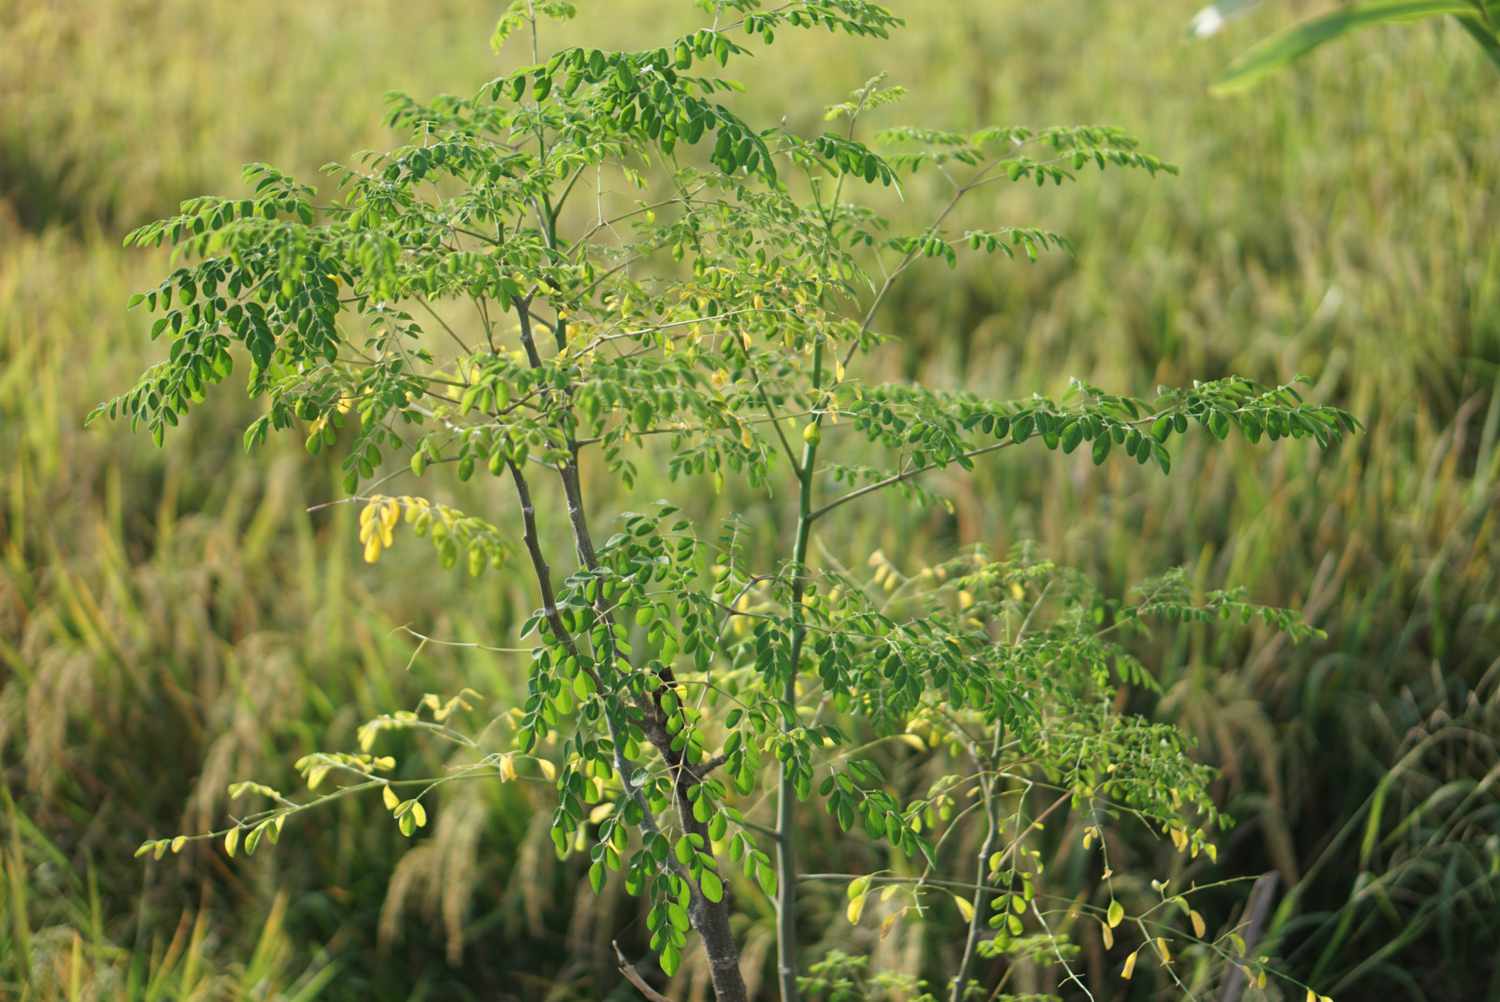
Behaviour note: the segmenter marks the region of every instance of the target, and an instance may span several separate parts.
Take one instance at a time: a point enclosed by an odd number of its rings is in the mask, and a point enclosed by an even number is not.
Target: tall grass
[[[870,500],[849,538],[826,544],[844,561],[879,547],[899,560],[959,540],[1001,549],[1023,537],[1118,584],[1181,563],[1204,585],[1247,584],[1256,600],[1302,607],[1330,638],[1293,651],[1269,635],[1217,641],[1196,629],[1163,632],[1149,643],[1167,693],[1151,711],[1181,723],[1225,772],[1223,799],[1240,821],[1212,877],[1276,868],[1287,882],[1272,938],[1287,965],[1350,998],[1395,984],[1417,999],[1491,994],[1500,839],[1494,736],[1500,732],[1500,450],[1500,132],[1494,128],[1492,74],[1459,33],[1441,26],[1371,35],[1241,99],[1214,101],[1203,92],[1244,37],[1188,45],[1181,32],[1191,9],[1139,2],[937,7],[912,1],[910,30],[885,47],[798,38],[777,78],[793,125],[816,129],[819,107],[889,65],[914,92],[890,121],[1124,124],[1184,169],[1181,178],[996,195],[982,224],[1040,222],[1075,239],[1077,258],[925,273],[887,307],[888,370],[1004,396],[1056,389],[1069,376],[1132,390],[1237,371],[1271,380],[1309,374],[1312,395],[1355,410],[1370,430],[1340,451],[1234,449],[1179,457],[1188,475],[1167,480],[1140,469],[1025,455],[950,484],[953,512]],[[477,649],[415,643],[402,624],[453,642],[502,643],[531,604],[520,583],[431,577],[425,553],[399,547],[377,576],[358,566],[347,509],[304,510],[337,494],[332,470],[283,443],[248,461],[226,428],[249,410],[224,393],[157,452],[143,439],[80,430],[79,419],[152,351],[123,301],[161,263],[118,250],[118,233],[195,192],[234,190],[240,161],[268,159],[303,172],[379,139],[379,92],[469,90],[499,65],[484,45],[493,5],[472,0],[422,4],[48,3],[0,0],[0,43],[27,56],[0,64],[0,449],[8,459],[0,512],[0,761],[17,806],[6,815],[6,938],[0,941],[0,992],[42,997],[410,997],[600,997],[616,989],[608,932],[640,933],[616,888],[594,902],[545,842],[546,796],[523,788],[458,788],[436,813],[434,837],[408,848],[376,806],[350,803],[249,864],[202,853],[148,869],[128,857],[143,834],[197,827],[226,810],[225,783],[249,775],[292,786],[287,763],[312,747],[344,748],[365,716],[470,684],[496,713],[510,705],[517,665]],[[632,0],[601,29],[597,6],[558,35],[629,46],[694,16],[686,3]],[[944,936],[915,931],[860,945],[894,966],[942,968]],[[851,946],[833,891],[810,890],[808,909],[827,946]],[[731,495],[717,504],[775,528],[784,500]],[[415,743],[398,748],[412,772],[442,769],[441,754]],[[832,829],[813,830],[809,858],[834,858],[841,847]],[[747,956],[764,956],[767,915],[749,916]],[[1059,887],[1084,885],[1078,861],[1061,849]],[[905,194],[914,219],[935,195],[920,182]],[[504,514],[506,506],[477,488],[459,502]],[[1239,897],[1224,894],[1215,919],[1228,922]],[[687,970],[674,998],[703,990]]]
[[[148,1002],[273,998],[281,1002],[305,1002],[318,997],[339,972],[326,956],[309,957],[285,930],[287,895],[278,894],[258,929],[248,929],[245,954],[228,956],[210,927],[205,909],[181,914],[175,926],[165,926],[132,944],[116,941],[92,867],[80,875],[69,858],[6,798],[8,837],[0,883],[10,910],[0,934],[0,983],[11,997],[42,1002],[78,1002],[109,999]]]

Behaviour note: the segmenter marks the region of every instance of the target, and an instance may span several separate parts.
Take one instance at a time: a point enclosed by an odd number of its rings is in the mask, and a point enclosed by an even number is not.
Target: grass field
[[[917,557],[961,541],[1001,550],[1025,538],[1116,586],[1179,564],[1202,586],[1245,585],[1257,601],[1299,607],[1329,638],[1293,649],[1268,634],[1217,642],[1195,627],[1151,638],[1165,696],[1141,707],[1186,729],[1224,774],[1219,796],[1238,819],[1212,879],[1278,870],[1286,890],[1272,928],[1279,962],[1337,997],[1500,998],[1500,799],[1500,137],[1495,74],[1456,28],[1426,25],[1368,33],[1239,98],[1214,100],[1205,88],[1236,51],[1303,9],[1273,3],[1209,41],[1186,40],[1193,3],[906,3],[907,31],[885,46],[818,35],[791,41],[767,88],[791,125],[816,129],[822,108],[885,66],[913,93],[883,119],[935,125],[1117,123],[1183,169],[1180,178],[1094,180],[1062,192],[1011,191],[978,208],[996,223],[1040,224],[1073,238],[1077,257],[923,272],[882,314],[890,372],[1005,397],[1058,391],[1072,375],[1123,392],[1237,372],[1270,381],[1308,375],[1310,396],[1354,411],[1368,430],[1326,456],[1299,446],[1183,453],[1178,477],[1038,452],[945,483],[954,510],[873,501],[832,557]],[[382,139],[380,94],[475,90],[500,64],[486,45],[496,6],[479,0],[245,5],[213,0],[0,0],[0,72],[0,678],[0,766],[4,775],[0,999],[625,998],[607,945],[613,929],[638,937],[629,901],[594,897],[550,851],[545,788],[464,786],[444,800],[432,836],[410,846],[371,804],[346,803],[274,853],[232,866],[208,851],[149,866],[129,858],[142,837],[204,825],[224,811],[226,783],[251,775],[292,785],[290,761],[312,747],[346,747],[361,720],[430,692],[473,686],[496,712],[512,704],[519,665],[476,648],[418,644],[404,626],[444,640],[505,646],[533,602],[520,580],[450,578],[412,590],[428,555],[399,547],[377,574],[360,563],[351,510],[306,508],[338,495],[336,470],[286,440],[247,460],[231,422],[251,407],[223,393],[188,420],[165,452],[117,427],[82,430],[83,415],[153,358],[142,318],[123,307],[164,261],[120,246],[121,233],[198,192],[237,193],[240,163],[265,159],[303,174]],[[553,43],[647,44],[697,16],[683,0],[589,1]],[[834,889],[807,906],[828,919],[823,943],[920,970],[950,949],[942,925],[877,943],[854,938]],[[782,526],[786,501],[743,494],[704,504]],[[766,965],[770,906],[743,931],[749,965]],[[1155,997],[1149,977],[1126,985],[1089,958],[1107,997]],[[502,496],[472,489],[463,504],[509,518]],[[442,769],[438,751],[404,747],[411,769]],[[898,211],[922,215],[935,193],[916,187]],[[836,851],[832,826],[810,836],[812,858]],[[1211,922],[1227,922],[1243,893],[1221,895]],[[666,478],[646,476],[639,498],[663,494]],[[689,970],[673,998],[703,997]]]

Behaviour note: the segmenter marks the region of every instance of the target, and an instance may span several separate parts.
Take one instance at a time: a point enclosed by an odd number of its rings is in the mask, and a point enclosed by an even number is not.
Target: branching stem
[[[796,980],[798,943],[796,925],[795,787],[791,761],[783,760],[779,767],[777,794],[777,919],[778,975],[782,1002],[795,1002],[800,997]],[[797,467],[799,486],[799,513],[792,556],[791,635],[787,673],[782,699],[792,715],[784,726],[789,729],[795,719],[796,685],[801,653],[806,634],[802,619],[802,605],[807,583],[806,566],[807,552],[812,524],[812,497],[818,438],[814,435],[805,439],[801,460]],[[820,338],[814,349],[813,390],[815,394],[821,382],[824,346]],[[821,422],[821,414],[813,414],[811,427],[816,429]]]

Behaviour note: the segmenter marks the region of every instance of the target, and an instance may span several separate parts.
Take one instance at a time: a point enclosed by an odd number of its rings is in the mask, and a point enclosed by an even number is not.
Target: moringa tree
[[[846,880],[851,923],[877,894],[891,916],[920,916],[937,899],[961,910],[968,932],[944,994],[968,998],[982,957],[1039,957],[1078,981],[1060,907],[1040,882],[1045,861],[1029,839],[1047,818],[1069,810],[1102,853],[1104,826],[1132,817],[1196,857],[1221,819],[1177,731],[1118,710],[1117,687],[1151,682],[1124,642],[1146,619],[1258,618],[1301,637],[1311,631],[1294,616],[1226,591],[1195,597],[1178,574],[1149,583],[1127,601],[1108,600],[1082,577],[1022,552],[996,559],[974,551],[907,574],[877,554],[859,573],[812,556],[811,541],[876,493],[899,490],[926,504],[923,475],[1029,445],[1169,467],[1174,435],[1313,438],[1324,447],[1357,426],[1347,414],[1237,377],[1160,391],[1148,401],[1077,383],[1065,398],[1007,402],[859,376],[879,344],[882,301],[913,268],[968,252],[1015,257],[1068,246],[1064,237],[1033,227],[958,228],[961,206],[996,185],[1074,181],[1086,167],[1172,171],[1115,128],[891,129],[862,141],[864,114],[901,96],[877,78],[828,111],[829,131],[812,137],[750,124],[732,109],[721,68],[799,28],[885,38],[899,19],[865,0],[701,1],[708,25],[655,50],[540,49],[539,20],[574,15],[568,2],[515,0],[495,35],[529,34],[532,64],[487,83],[473,98],[393,99],[390,121],[410,142],[327,170],[338,192],[331,200],[266,164],[246,168],[253,196],[188,200],[177,216],[136,229],[128,244],[176,247],[178,267],[140,296],[172,350],[130,390],[95,411],[162,435],[244,356],[249,393],[266,406],[243,434],[250,450],[275,430],[302,429],[308,450],[339,449],[367,561],[379,560],[403,522],[473,574],[512,560],[528,568],[539,604],[520,632],[530,640],[526,695],[503,747],[454,725],[467,692],[369,721],[354,752],[309,754],[297,764],[315,795],[299,801],[256,782],[232,790],[265,802],[219,831],[146,842],[157,856],[203,837],[248,855],[297,814],[360,791],[383,797],[404,834],[425,827],[433,790],[458,778],[507,780],[535,768],[556,784],[552,839],[559,854],[584,853],[595,890],[613,873],[647,903],[651,944],[668,976],[681,966],[694,930],[718,999],[747,999],[734,927],[736,894],[774,899],[780,999],[827,988],[829,961],[799,981],[797,889],[809,879]],[[630,490],[642,461],[718,490],[732,476],[776,498],[795,498],[795,531],[774,559],[739,519],[706,533],[676,505],[662,501],[602,532],[588,471]],[[799,818],[814,808],[906,864],[876,874],[808,874],[798,863]],[[1143,950],[1174,979],[1171,938],[1205,939],[1202,917],[1164,884],[1161,905],[1134,917],[1126,978]],[[394,780],[379,735],[413,727],[465,748],[465,768],[431,781]],[[517,511],[480,516],[385,485],[441,475],[506,481]],[[856,195],[898,190],[919,171],[942,179],[947,199],[928,225],[904,232]],[[915,795],[885,777],[868,749],[889,739],[953,757],[953,772]],[[534,489],[544,480],[565,499],[572,554],[547,551]],[[1084,906],[1110,944],[1126,918],[1102,856],[1102,899]],[[971,823],[981,827],[979,858],[952,873],[952,852]],[[1214,954],[1254,969],[1229,930],[1206,944]]]

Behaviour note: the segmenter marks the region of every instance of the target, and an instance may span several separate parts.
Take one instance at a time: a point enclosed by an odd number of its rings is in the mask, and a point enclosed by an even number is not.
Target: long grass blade
[[[1462,0],[1385,0],[1344,9],[1300,23],[1251,47],[1232,63],[1228,69],[1211,88],[1211,94],[1223,95],[1246,90],[1315,49],[1359,29],[1377,25],[1413,21],[1440,16],[1458,16],[1471,19],[1475,12],[1472,5]]]

